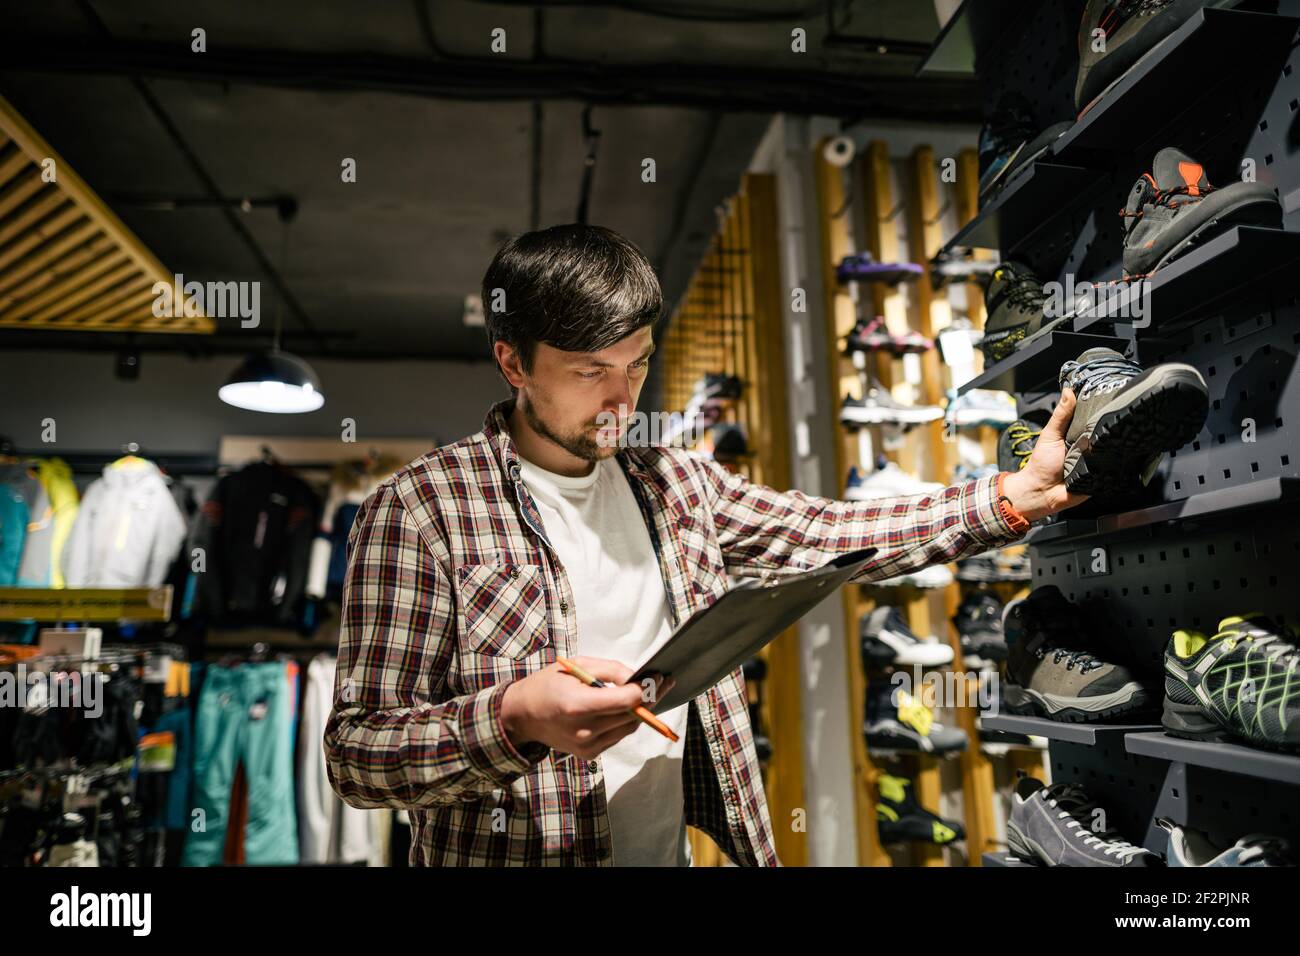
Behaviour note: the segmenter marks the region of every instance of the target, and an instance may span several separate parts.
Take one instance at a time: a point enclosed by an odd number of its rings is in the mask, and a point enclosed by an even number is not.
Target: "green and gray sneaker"
[[[1283,750],[1300,750],[1300,653],[1294,629],[1280,628],[1264,615],[1254,613],[1222,619],[1217,633],[1209,637],[1195,630],[1175,630],[1165,651],[1165,698],[1162,722],[1167,733],[1182,738],[1217,741],[1236,739],[1258,746]]]
[[[1205,423],[1209,409],[1208,388],[1199,370],[1185,363],[1165,363],[1145,370],[1113,349],[1098,346],[1063,364],[1059,374],[1059,386],[1072,389],[1078,402],[1066,436],[1065,481],[1070,492],[1089,495],[1126,491],[1147,483],[1165,452],[1176,451],[1195,437]]]

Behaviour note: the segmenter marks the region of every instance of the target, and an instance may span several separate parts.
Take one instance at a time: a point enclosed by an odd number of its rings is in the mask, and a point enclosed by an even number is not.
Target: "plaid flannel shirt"
[[[350,533],[334,706],[324,736],[329,778],[338,795],[351,806],[407,808],[411,816],[411,865],[609,865],[613,859],[601,760],[585,761],[536,743],[516,747],[499,721],[507,685],[577,651],[573,590],[519,474],[519,456],[505,424],[511,401],[493,406],[481,432],[419,458],[383,482],[361,507]],[[868,547],[880,549],[858,580],[885,578],[1007,544],[1022,536],[998,506],[998,476],[976,479],[933,493],[864,502],[842,502],[759,486],[687,451],[652,446],[617,453],[650,530],[675,625],[725,593],[729,576],[764,576],[813,569],[844,553]],[[690,703],[683,770],[686,822],[706,833],[739,865],[778,865],[740,669]]]

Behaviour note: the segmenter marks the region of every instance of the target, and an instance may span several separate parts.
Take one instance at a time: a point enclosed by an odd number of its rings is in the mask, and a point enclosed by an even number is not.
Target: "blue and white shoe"
[[[1200,831],[1179,826],[1166,818],[1156,822],[1169,833],[1167,864],[1171,867],[1284,867],[1297,865],[1290,855],[1287,841],[1278,837],[1256,834],[1244,836],[1229,848],[1221,850],[1213,844],[1207,834]]]

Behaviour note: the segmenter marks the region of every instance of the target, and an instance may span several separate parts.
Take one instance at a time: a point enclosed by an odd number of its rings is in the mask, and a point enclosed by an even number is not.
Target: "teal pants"
[[[284,663],[259,663],[234,667],[208,666],[198,706],[194,738],[193,807],[187,833],[182,860],[184,866],[220,865],[230,817],[232,786],[238,762],[243,762],[247,782],[248,816],[245,834],[245,862],[250,865],[290,865],[298,862],[290,687]]]

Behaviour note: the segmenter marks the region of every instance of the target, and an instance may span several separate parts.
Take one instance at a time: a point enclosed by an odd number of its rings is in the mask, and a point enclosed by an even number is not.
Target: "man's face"
[[[645,327],[600,352],[568,352],[540,343],[536,346],[531,370],[525,373],[516,364],[510,381],[520,390],[520,405],[530,428],[580,459],[596,462],[617,453],[620,438],[626,433],[627,417],[634,411],[645,380],[650,356],[654,349],[651,327]],[[618,424],[601,429],[607,419]],[[506,372],[513,372],[510,363],[505,364]]]

